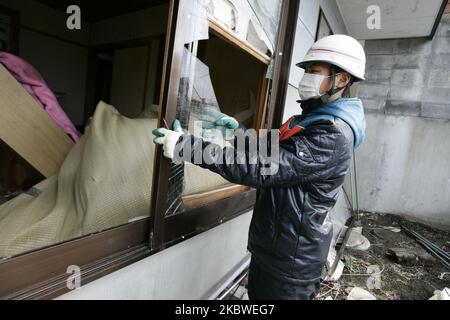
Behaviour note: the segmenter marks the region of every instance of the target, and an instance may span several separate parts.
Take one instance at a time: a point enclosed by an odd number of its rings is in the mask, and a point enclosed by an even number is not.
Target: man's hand
[[[239,124],[237,120],[232,117],[228,116],[225,115],[214,122],[215,125],[218,126],[224,126],[230,129],[236,130],[239,126]]]
[[[204,106],[201,113],[194,115],[198,120],[202,121],[202,125],[203,129],[214,129],[218,127],[224,127],[235,130],[240,126],[237,120],[221,112],[219,108],[210,106]]]
[[[176,144],[183,133],[179,120],[174,120],[172,127],[173,131],[165,128],[161,128],[155,129],[151,132],[156,137],[152,140],[156,144],[163,145],[164,156],[170,159],[174,159],[174,151]]]

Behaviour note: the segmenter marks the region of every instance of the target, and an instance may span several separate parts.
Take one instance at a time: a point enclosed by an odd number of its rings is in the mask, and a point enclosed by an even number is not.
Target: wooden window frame
[[[161,148],[157,148],[154,164],[155,168],[154,172],[151,217],[42,249],[20,255],[0,262],[0,299],[50,299],[71,291],[67,287],[67,282],[71,274],[67,273],[67,266],[75,265],[81,267],[81,284],[83,285],[152,255],[189,238],[199,234],[237,217],[251,210],[256,200],[256,190],[251,190],[192,209],[168,218],[165,217],[166,192],[168,188],[169,161],[163,157]],[[299,2],[295,0],[284,0],[283,4],[274,64],[274,69],[270,102],[264,115],[259,116],[261,121],[267,128],[278,127],[281,123],[286,92],[299,7]],[[175,26],[180,22],[180,0],[170,0],[168,28],[166,40],[160,101],[161,108],[158,125],[163,126],[163,117],[168,120],[174,120],[178,83],[181,65],[182,46],[178,46],[180,34]]]
[[[4,14],[7,14],[11,19],[10,28],[11,26],[11,36],[10,34],[11,39],[10,40],[11,48],[10,53],[18,55],[19,51],[19,47],[20,39],[19,40],[20,32],[20,20],[21,18],[20,13],[15,10],[2,6],[0,6],[0,12]]]
[[[318,20],[316,30],[315,41],[320,40],[318,39],[319,35],[320,27],[322,19],[324,20],[329,29],[331,33],[330,35],[333,35],[334,33],[334,32],[329,22],[328,21],[322,8],[320,6]]]
[[[197,215],[186,227],[185,215],[198,210],[204,210],[208,212],[210,225],[214,226],[224,220],[225,215],[214,214],[215,202],[207,204],[197,209],[192,209],[169,218],[165,218],[166,202],[166,195],[168,191],[168,184],[170,168],[170,161],[161,156],[162,150],[158,147],[157,151],[155,172],[159,173],[154,178],[152,198],[157,200],[152,207],[155,219],[150,241],[153,248],[164,249],[168,245],[191,234],[196,234],[199,229],[204,230],[202,223],[206,220],[201,215]],[[298,14],[299,1],[283,1],[277,44],[274,54],[275,59],[274,72],[274,79],[272,83],[272,91],[273,95],[270,103],[267,122],[263,117],[261,123],[266,123],[265,128],[271,128],[281,122],[284,109],[276,106],[283,106],[287,90],[289,68],[291,60],[293,42]],[[167,100],[163,101],[159,125],[164,126],[163,117],[169,124],[175,119],[176,109],[184,46],[181,40],[186,38],[183,33],[188,29],[182,27],[183,21],[177,19],[177,27],[173,28],[170,36],[173,40],[169,49],[169,62],[171,66],[164,78],[167,82],[165,88],[168,94],[161,95]],[[209,18],[208,22],[211,30],[215,33],[265,64],[269,64],[270,60],[249,44],[239,39],[225,29],[214,19]],[[244,199],[256,196],[256,190],[250,190],[238,195],[220,200],[220,202],[235,201],[235,198],[245,203]],[[188,16],[188,6],[180,6],[178,12],[179,16]]]

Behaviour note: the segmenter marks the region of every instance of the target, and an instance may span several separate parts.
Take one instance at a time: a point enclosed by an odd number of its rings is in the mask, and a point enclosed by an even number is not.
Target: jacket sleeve
[[[301,134],[279,143],[278,156],[270,157],[263,157],[260,152],[251,152],[248,143],[245,147],[238,150],[235,138],[234,147],[221,147],[191,135],[183,135],[176,146],[175,152],[186,161],[196,164],[203,168],[208,169],[220,175],[230,182],[256,188],[287,187],[301,184],[328,176],[337,158],[337,145],[341,144],[342,136],[335,126],[328,124],[326,125],[313,126],[304,130]],[[273,170],[268,170],[269,166]]]

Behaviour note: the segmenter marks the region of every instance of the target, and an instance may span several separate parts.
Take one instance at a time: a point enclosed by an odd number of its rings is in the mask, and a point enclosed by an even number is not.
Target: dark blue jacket
[[[218,146],[186,134],[177,144],[176,152],[182,149],[187,143],[191,143],[191,160],[193,161],[195,152],[208,146],[208,156],[213,160],[222,157],[223,164],[214,163],[210,165],[204,163],[200,166],[219,174],[230,182],[250,186],[257,189],[257,197],[249,232],[248,248],[257,264],[267,272],[279,279],[281,285],[287,285],[293,288],[317,288],[327,256],[332,236],[332,228],[324,227],[325,219],[335,204],[351,163],[352,151],[355,145],[359,145],[364,138],[365,123],[362,105],[358,99],[342,99],[319,110],[328,117],[317,118],[302,131],[280,143],[278,164],[279,168],[277,174],[264,176],[259,173],[263,163],[249,164],[237,164],[239,159],[248,157],[248,152],[238,152],[228,153]],[[295,299],[313,295],[316,292],[297,292],[293,290],[289,298]]]

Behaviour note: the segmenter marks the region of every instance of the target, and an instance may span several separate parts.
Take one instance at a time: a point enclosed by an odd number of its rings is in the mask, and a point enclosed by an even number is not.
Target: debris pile
[[[368,299],[387,300],[427,300],[431,297],[435,300],[444,300],[448,298],[450,283],[450,271],[445,262],[450,250],[450,233],[406,220],[398,216],[363,213],[361,217],[360,224],[362,228],[361,233],[358,227],[352,230],[343,255],[336,272],[332,277],[324,278],[320,292],[316,299],[321,300],[364,300]],[[364,243],[364,237],[371,245],[366,251],[360,244]],[[330,253],[329,261],[337,254],[335,250]],[[358,240],[358,233],[363,237]]]

